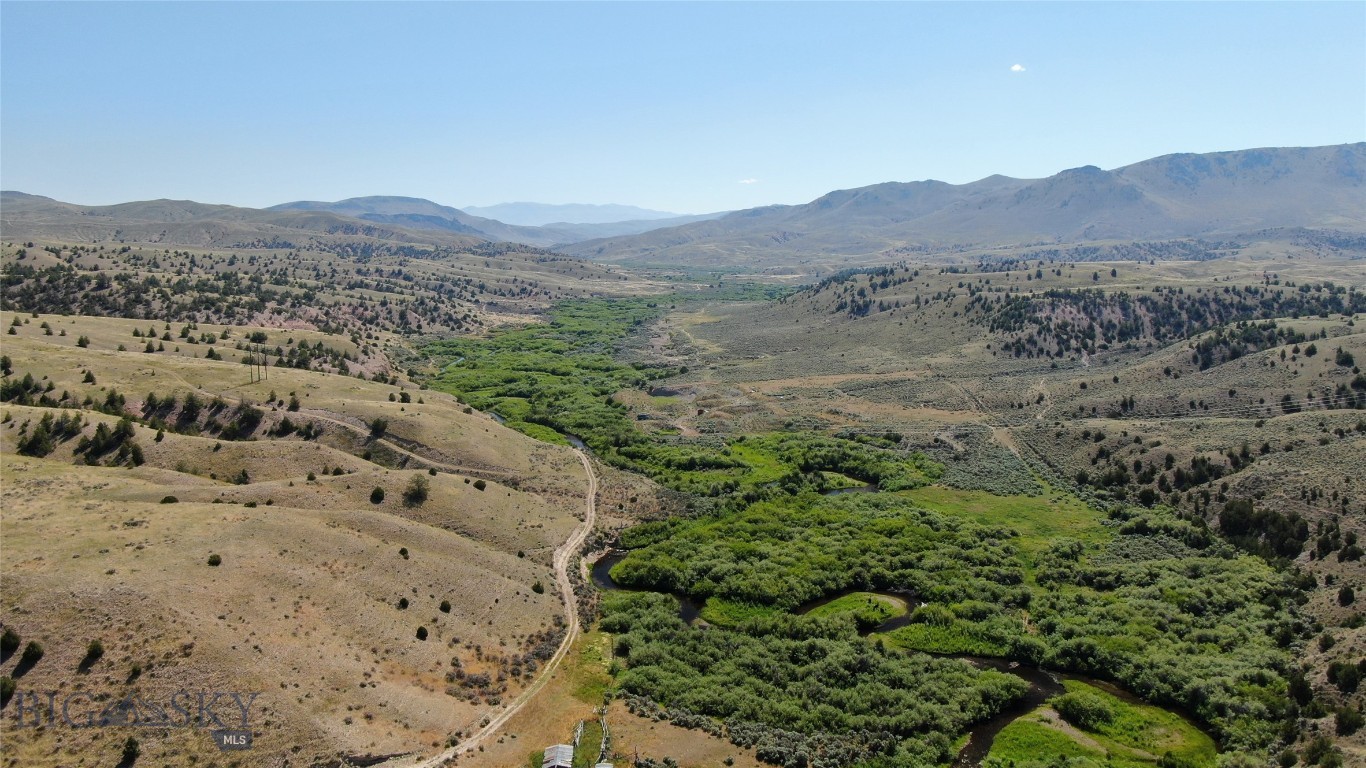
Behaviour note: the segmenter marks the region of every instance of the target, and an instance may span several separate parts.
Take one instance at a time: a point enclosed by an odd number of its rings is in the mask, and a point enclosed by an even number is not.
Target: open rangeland
[[[440,392],[316,371],[271,366],[268,381],[251,382],[252,369],[236,360],[229,345],[253,331],[237,326],[215,344],[227,360],[133,346],[132,329],[149,323],[104,318],[25,315],[2,346],[13,382],[31,376],[34,405],[6,404],[3,409],[4,606],[3,625],[43,647],[43,657],[28,669],[17,653],[3,665],[18,687],[6,714],[32,694],[80,692],[105,706],[129,695],[164,701],[179,690],[259,693],[249,714],[254,764],[308,765],[341,757],[437,752],[456,734],[471,732],[531,683],[564,634],[564,613],[551,556],[581,523],[587,486],[580,460],[569,450],[525,438]],[[7,716],[4,725],[9,764],[113,764],[123,746],[123,729],[24,728]],[[203,728],[139,731],[143,755],[165,765],[191,765],[218,752]],[[41,449],[31,440],[46,416],[79,416],[82,426]],[[345,347],[347,339],[271,328],[269,333]],[[63,396],[59,407],[35,407],[41,396]],[[124,429],[119,413],[134,417]]]

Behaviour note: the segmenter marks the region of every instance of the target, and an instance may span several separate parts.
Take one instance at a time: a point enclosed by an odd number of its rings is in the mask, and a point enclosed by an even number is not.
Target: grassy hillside
[[[676,757],[686,764],[909,765],[950,762],[987,721],[1023,710],[987,757],[1004,765],[1031,750],[1150,766],[1165,758],[1211,765],[1211,737],[1228,752],[1324,765],[1360,757],[1360,544],[1365,499],[1354,481],[1366,445],[1362,262],[1317,245],[1225,249],[1219,258],[1176,260],[1117,243],[1087,253],[1049,246],[946,264],[909,263],[845,272],[793,292],[729,285],[664,294],[664,285],[530,250],[428,255],[117,250],[14,244],[7,266],[6,298],[127,317],[0,312],[4,363],[0,442],[6,480],[5,625],[50,649],[18,682],[58,686],[95,638],[106,648],[88,671],[107,687],[213,679],[244,653],[252,680],[291,694],[269,700],[271,723],[288,721],[265,755],[299,742],[316,758],[429,752],[476,726],[528,683],[560,630],[549,559],[582,510],[583,472],[564,443],[580,439],[604,466],[592,551],[630,548],[610,578],[650,594],[578,592],[585,619],[604,612],[533,701],[462,765],[519,765],[544,744],[562,740],[609,695],[617,759]],[[1078,725],[1011,664],[1089,675],[1114,719]],[[96,750],[113,760],[120,745],[95,733],[61,746],[38,732],[19,741],[26,756]],[[194,752],[173,733],[147,747],[170,765]],[[162,294],[143,290],[151,275],[196,280]],[[158,650],[144,663],[133,647],[142,630]],[[21,672],[17,651],[0,672]]]
[[[311,370],[271,367],[269,381],[251,381],[250,367],[179,351],[117,350],[146,321],[26,314],[3,344],[8,402],[0,405],[0,466],[4,480],[4,626],[46,651],[30,670],[7,654],[2,674],[15,678],[19,693],[78,686],[110,696],[208,689],[258,691],[253,759],[312,761],[431,748],[476,725],[488,708],[526,685],[558,641],[560,608],[550,575],[550,552],[564,540],[582,509],[583,470],[569,451],[525,438],[439,392]],[[6,752],[23,762],[72,761],[91,754],[116,763],[124,736],[105,729],[63,732],[6,729]],[[139,734],[145,759],[186,766],[217,751],[206,735],[174,731]],[[299,338],[350,350],[349,339],[311,331],[290,331]],[[77,416],[81,425],[35,441],[35,432]],[[232,325],[220,348],[254,330]],[[99,640],[104,654],[82,665],[89,643]],[[25,377],[36,383],[28,397],[13,398]]]
[[[0,277],[7,309],[172,320],[180,326],[188,322],[229,324],[286,329],[318,329],[351,339],[353,344],[375,348],[395,334],[404,336],[475,331],[541,311],[555,301],[567,297],[612,295],[659,290],[654,286],[620,272],[543,251],[518,246],[481,244],[473,248],[354,242],[297,245],[286,242],[258,241],[225,249],[175,248],[104,241],[96,244],[41,240],[5,243],[0,250]],[[279,341],[258,350],[273,353]]]

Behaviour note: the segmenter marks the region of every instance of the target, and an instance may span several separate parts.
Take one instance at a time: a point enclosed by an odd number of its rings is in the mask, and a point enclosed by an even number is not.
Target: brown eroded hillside
[[[46,651],[39,663],[24,671],[17,654],[2,664],[20,691],[81,690],[110,701],[131,694],[157,698],[180,689],[259,691],[252,719],[255,765],[306,765],[351,756],[436,751],[451,735],[471,729],[529,682],[560,640],[562,613],[549,558],[579,522],[586,484],[579,461],[569,450],[533,441],[463,407],[451,397],[398,380],[391,384],[308,370],[272,367],[269,380],[252,382],[248,365],[115,344],[141,322],[102,318],[16,315],[6,311],[7,403],[0,405],[0,456],[5,534],[1,623]],[[92,756],[116,763],[122,742],[103,729],[62,732],[16,728],[5,719],[6,752],[18,760],[71,763]],[[144,759],[183,766],[218,753],[206,732],[174,729],[140,734]],[[104,652],[83,664],[90,642],[99,640]],[[51,426],[80,416],[78,429]],[[421,500],[404,492],[425,484]],[[49,444],[34,437],[51,427]]]

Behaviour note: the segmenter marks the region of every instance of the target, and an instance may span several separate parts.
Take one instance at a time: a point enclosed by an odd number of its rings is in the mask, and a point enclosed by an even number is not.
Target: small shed
[[[545,749],[542,764],[542,768],[572,768],[574,748],[571,745],[561,744],[549,746]]]

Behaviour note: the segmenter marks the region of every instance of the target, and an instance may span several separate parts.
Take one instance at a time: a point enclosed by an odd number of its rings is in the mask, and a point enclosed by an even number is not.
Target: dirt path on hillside
[[[402,438],[387,435],[379,438],[369,437],[368,428],[356,425],[339,417],[335,412],[315,409],[308,409],[297,412],[300,416],[330,423],[340,426],[380,444],[399,454],[445,471],[477,476],[482,474],[495,481],[499,478],[514,477],[515,473],[511,471],[453,464],[424,456],[398,443]],[[402,441],[429,448],[424,444],[413,441]]]
[[[569,575],[569,566],[595,524],[598,479],[587,454],[579,449],[574,449],[582,464],[588,479],[585,520],[556,551],[553,558],[556,581],[563,597],[567,632],[555,654],[546,662],[536,680],[507,707],[492,717],[474,734],[436,756],[411,764],[412,768],[438,768],[459,754],[473,751],[490,738],[495,737],[500,729],[513,717],[543,688],[575,642],[581,631],[575,597]]]
[[[396,453],[444,471],[485,477],[496,482],[516,475],[513,471],[453,464],[424,456],[400,444],[398,436],[389,436],[377,438],[370,436],[368,427],[354,423],[348,420],[341,414],[323,409],[304,409],[294,413],[300,418],[306,418],[336,425],[386,447]],[[240,406],[243,399],[226,396],[221,393],[202,389],[177,376],[187,386],[197,393],[209,398],[219,398]],[[404,441],[417,445],[426,446],[415,441]]]

